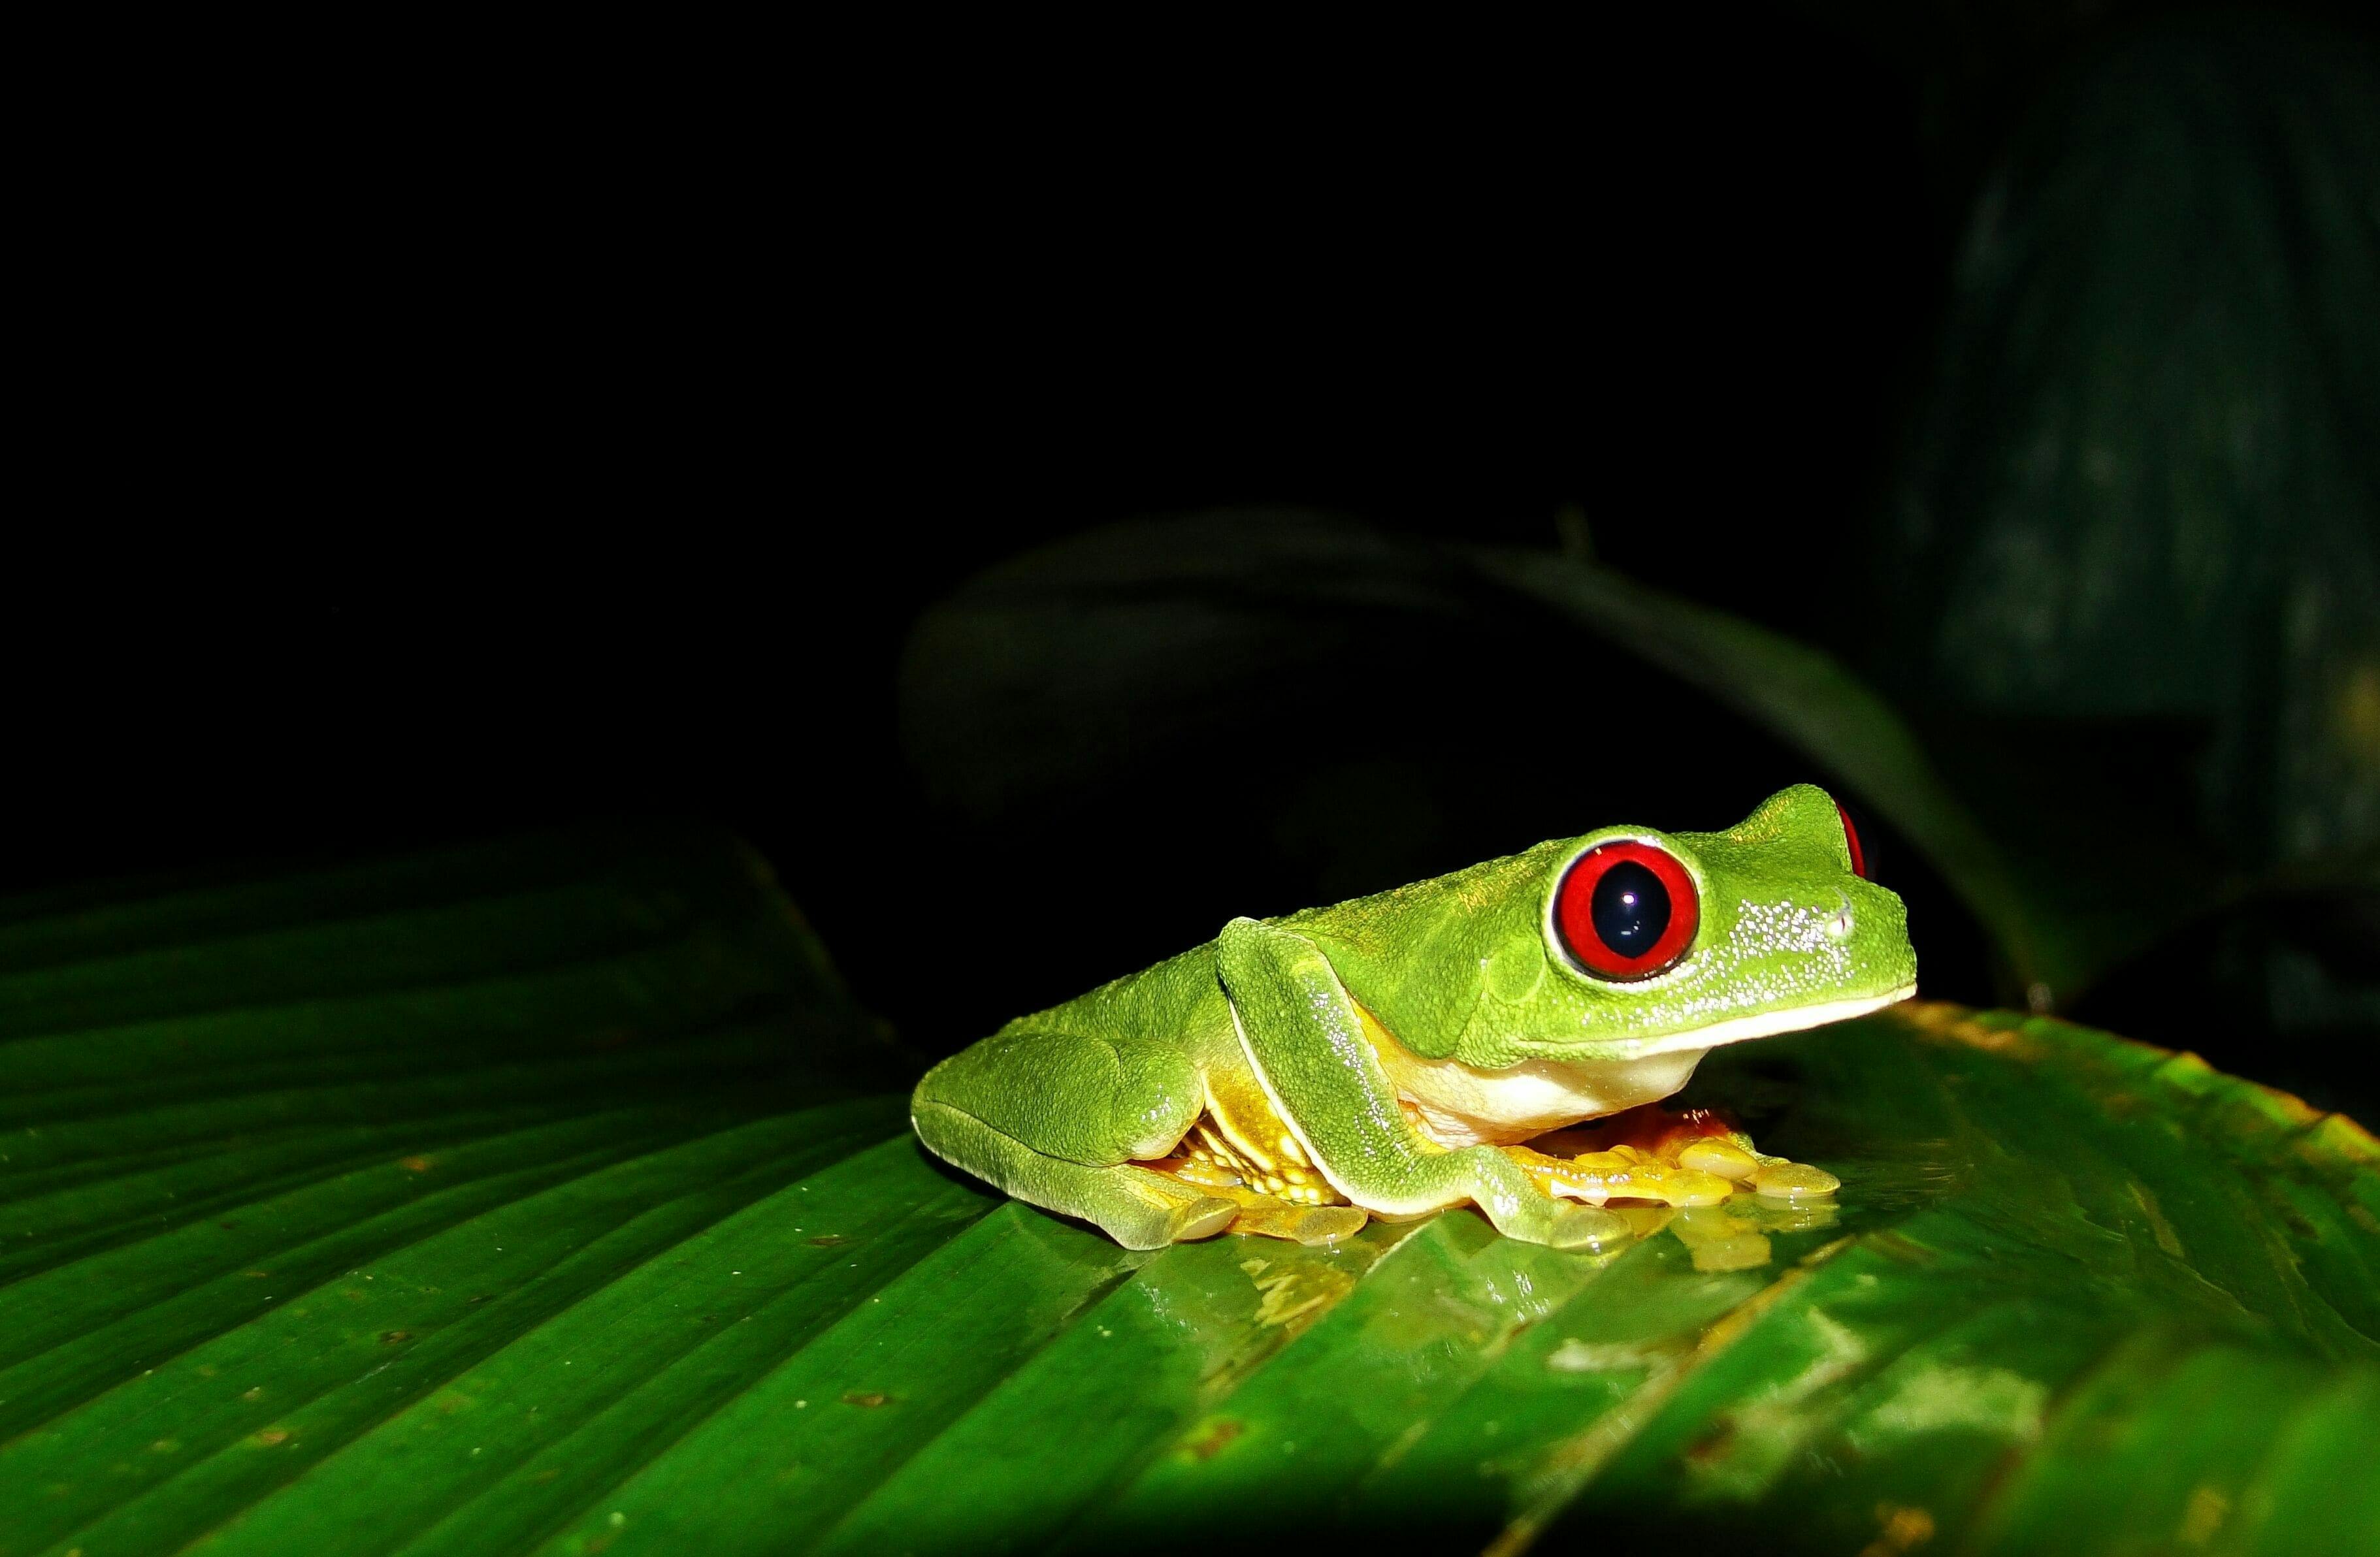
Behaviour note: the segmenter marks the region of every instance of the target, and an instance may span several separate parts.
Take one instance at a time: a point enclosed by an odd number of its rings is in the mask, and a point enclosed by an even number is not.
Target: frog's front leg
[[[1521,1165],[1490,1145],[1444,1151],[1423,1140],[1406,1120],[1390,1080],[1362,1032],[1354,1003],[1321,949],[1296,934],[1243,918],[1227,924],[1217,943],[1218,966],[1247,1055],[1276,1106],[1330,1183],[1358,1206],[1391,1215],[1415,1214],[1470,1201],[1475,1203],[1501,1233],[1522,1240],[1564,1248],[1605,1248],[1625,1241],[1630,1235],[1622,1218],[1599,1209],[1557,1201],[1539,1189]]]
[[[1064,1032],[1006,1030],[939,1064],[921,1080],[912,1097],[912,1121],[918,1136],[936,1154],[1022,1201],[1095,1223],[1127,1249],[1150,1249],[1221,1233],[1241,1211],[1235,1201],[1133,1165],[1131,1159],[1159,1157],[1179,1141],[1198,1115],[1204,1092],[1188,1057],[1161,1045],[1108,1040]]]

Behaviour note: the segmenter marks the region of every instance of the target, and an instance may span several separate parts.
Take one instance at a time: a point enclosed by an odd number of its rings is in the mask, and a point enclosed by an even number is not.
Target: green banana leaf
[[[2362,1129],[2179,1056],[2051,1020],[1929,1006],[1716,1053],[1694,1095],[1737,1110],[1770,1148],[1832,1167],[1845,1182],[1835,1206],[1643,1214],[1641,1240],[1601,1257],[1510,1243],[1466,1210],[1317,1248],[1232,1236],[1148,1255],[997,1196],[925,1158],[906,1135],[904,1064],[747,851],[703,832],[561,834],[284,879],[0,903],[0,1554],[897,1551],[1227,1546],[1330,1527],[1385,1529],[1448,1551],[1602,1550],[1623,1532],[1742,1539],[1763,1551],[2355,1551],[2379,1542],[2380,1150]]]

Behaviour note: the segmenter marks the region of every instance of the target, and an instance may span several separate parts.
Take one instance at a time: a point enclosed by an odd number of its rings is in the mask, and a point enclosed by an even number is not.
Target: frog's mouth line
[[[1913,982],[1883,995],[1821,1003],[1730,1019],[1697,1029],[1647,1040],[1614,1054],[1612,1057],[1641,1058],[1688,1049],[1705,1049],[1848,1020],[1914,996],[1918,985]]]

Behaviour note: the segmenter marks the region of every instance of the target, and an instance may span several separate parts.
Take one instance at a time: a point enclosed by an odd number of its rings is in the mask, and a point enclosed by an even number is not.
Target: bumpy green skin
[[[1726,833],[1670,835],[1642,827],[1609,827],[1389,892],[1268,921],[1234,919],[1214,941],[1006,1027],[929,1071],[913,1094],[913,1125],[934,1153],[1027,1201],[1097,1223],[1126,1247],[1150,1248],[1221,1230],[1238,1208],[1172,1177],[1131,1165],[1168,1154],[1199,1117],[1208,1097],[1257,1083],[1328,1179],[1357,1207],[1402,1215],[1471,1200],[1508,1236],[1564,1248],[1600,1242],[1611,1231],[1609,1213],[1548,1199],[1495,1146],[1440,1149],[1415,1132],[1355,1012],[1359,1003],[1411,1054],[1496,1072],[1534,1061],[1616,1061],[1691,1045],[1694,1036],[1750,1017],[1791,1022],[1786,1013],[1908,992],[1916,975],[1900,899],[1855,875],[1834,801],[1806,784],[1781,791]],[[1549,925],[1552,899],[1570,863],[1590,848],[1629,838],[1666,846],[1697,880],[1701,923],[1684,960],[1662,974],[1628,984],[1601,980],[1573,965]]]

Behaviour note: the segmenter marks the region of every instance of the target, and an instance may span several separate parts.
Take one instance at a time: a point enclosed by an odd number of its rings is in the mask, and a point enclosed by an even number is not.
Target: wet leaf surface
[[[1601,1550],[1631,1535],[1809,1551],[2350,1551],[2380,1542],[2380,1495],[2363,1457],[2380,1425],[2380,1152],[2362,1129],[2175,1055],[2050,1020],[1926,1006],[1715,1054],[1693,1096],[1737,1109],[1766,1147],[1840,1175],[1833,1204],[1641,1213],[1638,1242],[1599,1258],[1510,1243],[1468,1212],[1370,1229],[1335,1249],[1229,1237],[1146,1255],[995,1196],[923,1158],[905,1133],[903,1068],[748,855],[699,833],[544,838],[274,881],[0,906],[0,1552],[725,1552],[1168,1549],[1339,1528],[1464,1550]]]

